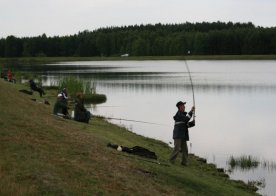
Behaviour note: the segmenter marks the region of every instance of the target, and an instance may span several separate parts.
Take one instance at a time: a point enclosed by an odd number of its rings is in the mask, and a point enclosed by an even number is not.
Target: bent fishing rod
[[[184,61],[186,68],[188,72],[189,77],[191,85],[193,98],[193,105],[195,108],[195,98],[194,91],[194,87],[191,75],[190,70],[188,64],[184,58]],[[192,112],[194,112],[193,117],[194,122],[195,120],[195,110]]]

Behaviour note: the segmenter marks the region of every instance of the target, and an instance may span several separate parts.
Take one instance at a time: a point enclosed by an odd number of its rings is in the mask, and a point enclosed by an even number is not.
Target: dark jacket
[[[59,98],[58,98],[54,106],[53,112],[56,116],[58,113],[61,113],[65,115],[68,115],[68,108],[66,104]]]
[[[40,87],[37,86],[33,80],[29,80],[30,88],[34,91],[35,91],[39,92],[40,96],[41,98],[43,94],[44,96],[45,94],[44,90]]]
[[[189,141],[189,135],[188,128],[194,126],[194,122],[193,121],[189,122],[193,114],[190,111],[187,115],[187,112],[182,112],[178,111],[173,118],[174,118],[175,122],[173,133],[173,139],[186,139],[184,140]]]
[[[38,87],[37,86],[33,80],[29,80],[30,88],[35,91],[37,91]]]
[[[75,101],[74,116],[74,120],[82,122],[87,122],[88,124],[90,117],[91,119],[91,113],[89,111],[88,112],[84,106],[83,100],[79,98],[76,98]]]

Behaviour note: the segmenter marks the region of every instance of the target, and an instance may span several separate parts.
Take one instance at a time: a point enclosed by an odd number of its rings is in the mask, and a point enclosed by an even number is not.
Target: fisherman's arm
[[[193,121],[195,120],[191,121],[187,123],[187,127],[190,128],[195,126],[195,121]]]
[[[184,115],[183,121],[186,123],[188,123],[192,117],[194,112],[194,107],[191,108],[193,109],[189,110],[191,111],[187,113],[185,117]]]

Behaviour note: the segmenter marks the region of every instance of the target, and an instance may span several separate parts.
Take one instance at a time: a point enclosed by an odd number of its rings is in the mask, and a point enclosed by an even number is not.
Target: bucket
[[[74,116],[74,111],[72,111],[71,113],[71,117],[73,120]]]

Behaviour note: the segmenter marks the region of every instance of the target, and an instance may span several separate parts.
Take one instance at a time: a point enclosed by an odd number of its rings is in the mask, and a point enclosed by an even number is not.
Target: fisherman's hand
[[[195,106],[194,105],[191,109],[191,113],[192,111],[194,114],[195,109]]]
[[[188,124],[188,127],[194,127],[195,125],[195,120],[192,120],[194,121],[190,121]]]

